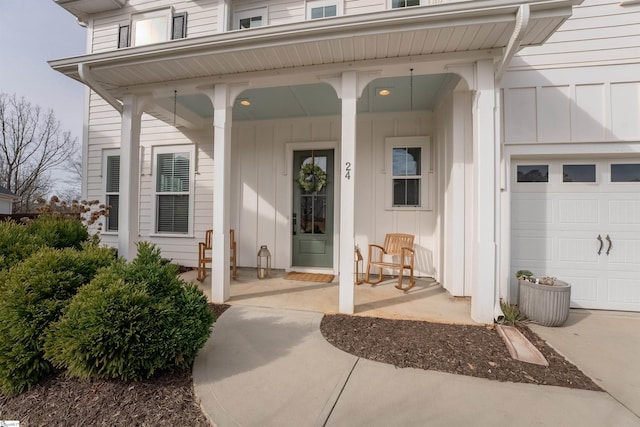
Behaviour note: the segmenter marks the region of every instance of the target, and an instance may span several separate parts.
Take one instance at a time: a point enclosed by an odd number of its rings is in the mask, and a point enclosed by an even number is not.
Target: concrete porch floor
[[[385,281],[374,287],[365,283],[355,287],[355,315],[379,317],[395,319],[424,320],[433,322],[457,324],[476,324],[471,318],[470,313],[471,307],[469,299],[452,297],[440,284],[429,278],[417,278],[415,286],[406,293],[395,288],[396,279]],[[238,280],[231,279],[230,298],[226,303],[233,305],[279,308],[326,313],[338,313],[338,277],[334,278],[333,283],[324,283],[308,282],[284,279],[286,272],[282,270],[274,270],[270,279],[258,280],[255,268],[238,268]],[[210,269],[203,283],[196,281],[196,269],[180,275],[185,281],[197,283],[211,302],[211,280]]]

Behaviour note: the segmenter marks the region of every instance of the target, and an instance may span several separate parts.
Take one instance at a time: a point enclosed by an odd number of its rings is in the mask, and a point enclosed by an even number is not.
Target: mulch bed
[[[65,378],[63,374],[54,375],[28,391],[10,398],[4,397],[0,394],[0,420],[20,420],[20,427],[39,426],[169,426],[185,426],[202,427],[210,425],[197,403],[194,395],[191,368],[185,371],[159,374],[149,379],[135,382],[115,380],[81,380]],[[208,304],[217,319],[229,306],[225,304]]]
[[[548,346],[526,327],[519,328],[550,362],[549,368],[512,360],[497,331],[490,327],[451,325],[415,321],[393,320],[342,315],[327,315],[322,319],[321,330],[326,339],[335,346],[357,356],[401,367],[414,367],[496,380],[551,385],[592,390],[601,390],[588,377]],[[19,420],[22,427],[52,425],[77,426],[209,426],[208,421],[202,413],[194,395],[191,370],[182,372],[164,373],[144,381],[132,382],[113,380],[86,380],[67,379],[61,374],[52,376],[27,392],[10,398],[0,396],[0,420]],[[208,304],[217,319],[230,306],[223,304]]]
[[[598,391],[602,391],[593,381],[522,324],[518,326],[521,331],[541,352],[549,363],[548,367],[526,363],[512,359],[503,341],[493,327],[442,324],[419,321],[398,320],[342,315],[325,315],[321,323],[321,332],[327,341],[342,350],[357,356],[403,368],[410,367],[484,378],[494,380],[557,386]]]

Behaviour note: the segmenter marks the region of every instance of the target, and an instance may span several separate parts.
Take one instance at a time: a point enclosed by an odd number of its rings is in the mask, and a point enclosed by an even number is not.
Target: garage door
[[[640,311],[640,161],[604,160],[592,161],[528,160],[513,162],[512,177],[512,249],[511,256],[512,278],[517,270],[526,269],[537,275],[555,276],[572,284],[572,307],[635,311]]]

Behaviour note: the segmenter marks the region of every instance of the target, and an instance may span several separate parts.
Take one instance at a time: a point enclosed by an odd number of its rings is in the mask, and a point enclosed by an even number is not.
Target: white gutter
[[[500,82],[505,72],[513,57],[520,48],[521,43],[529,24],[530,12],[530,8],[528,4],[524,4],[519,7],[516,17],[516,24],[513,33],[505,50],[502,59],[497,68],[495,75],[495,80],[496,84]]]
[[[93,90],[112,106],[117,111],[122,115],[123,111],[123,107],[121,103],[113,96],[101,85],[93,79],[92,74],[89,67],[86,63],[79,63],[78,66],[78,72],[80,80],[87,86]]]

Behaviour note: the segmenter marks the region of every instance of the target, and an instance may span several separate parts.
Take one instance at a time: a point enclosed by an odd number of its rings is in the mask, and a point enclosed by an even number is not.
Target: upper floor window
[[[307,1],[307,19],[315,19],[331,17],[342,15],[342,1],[328,0],[318,0],[314,1]]]
[[[267,24],[267,8],[252,9],[234,13],[234,29],[246,29],[259,27],[263,26]]]
[[[394,8],[402,8],[414,6],[419,6],[420,4],[420,0],[391,0],[391,7]]]
[[[167,41],[173,39],[186,38],[187,13],[172,13],[171,9],[162,10],[142,13],[133,15],[129,24],[120,25],[118,36],[118,48],[133,46],[139,46]]]
[[[387,173],[389,181],[389,195],[387,205],[391,208],[411,208],[426,209],[430,208],[427,179],[430,161],[429,156],[430,149],[428,137],[401,137],[397,138],[386,138],[386,150],[388,154]]]

